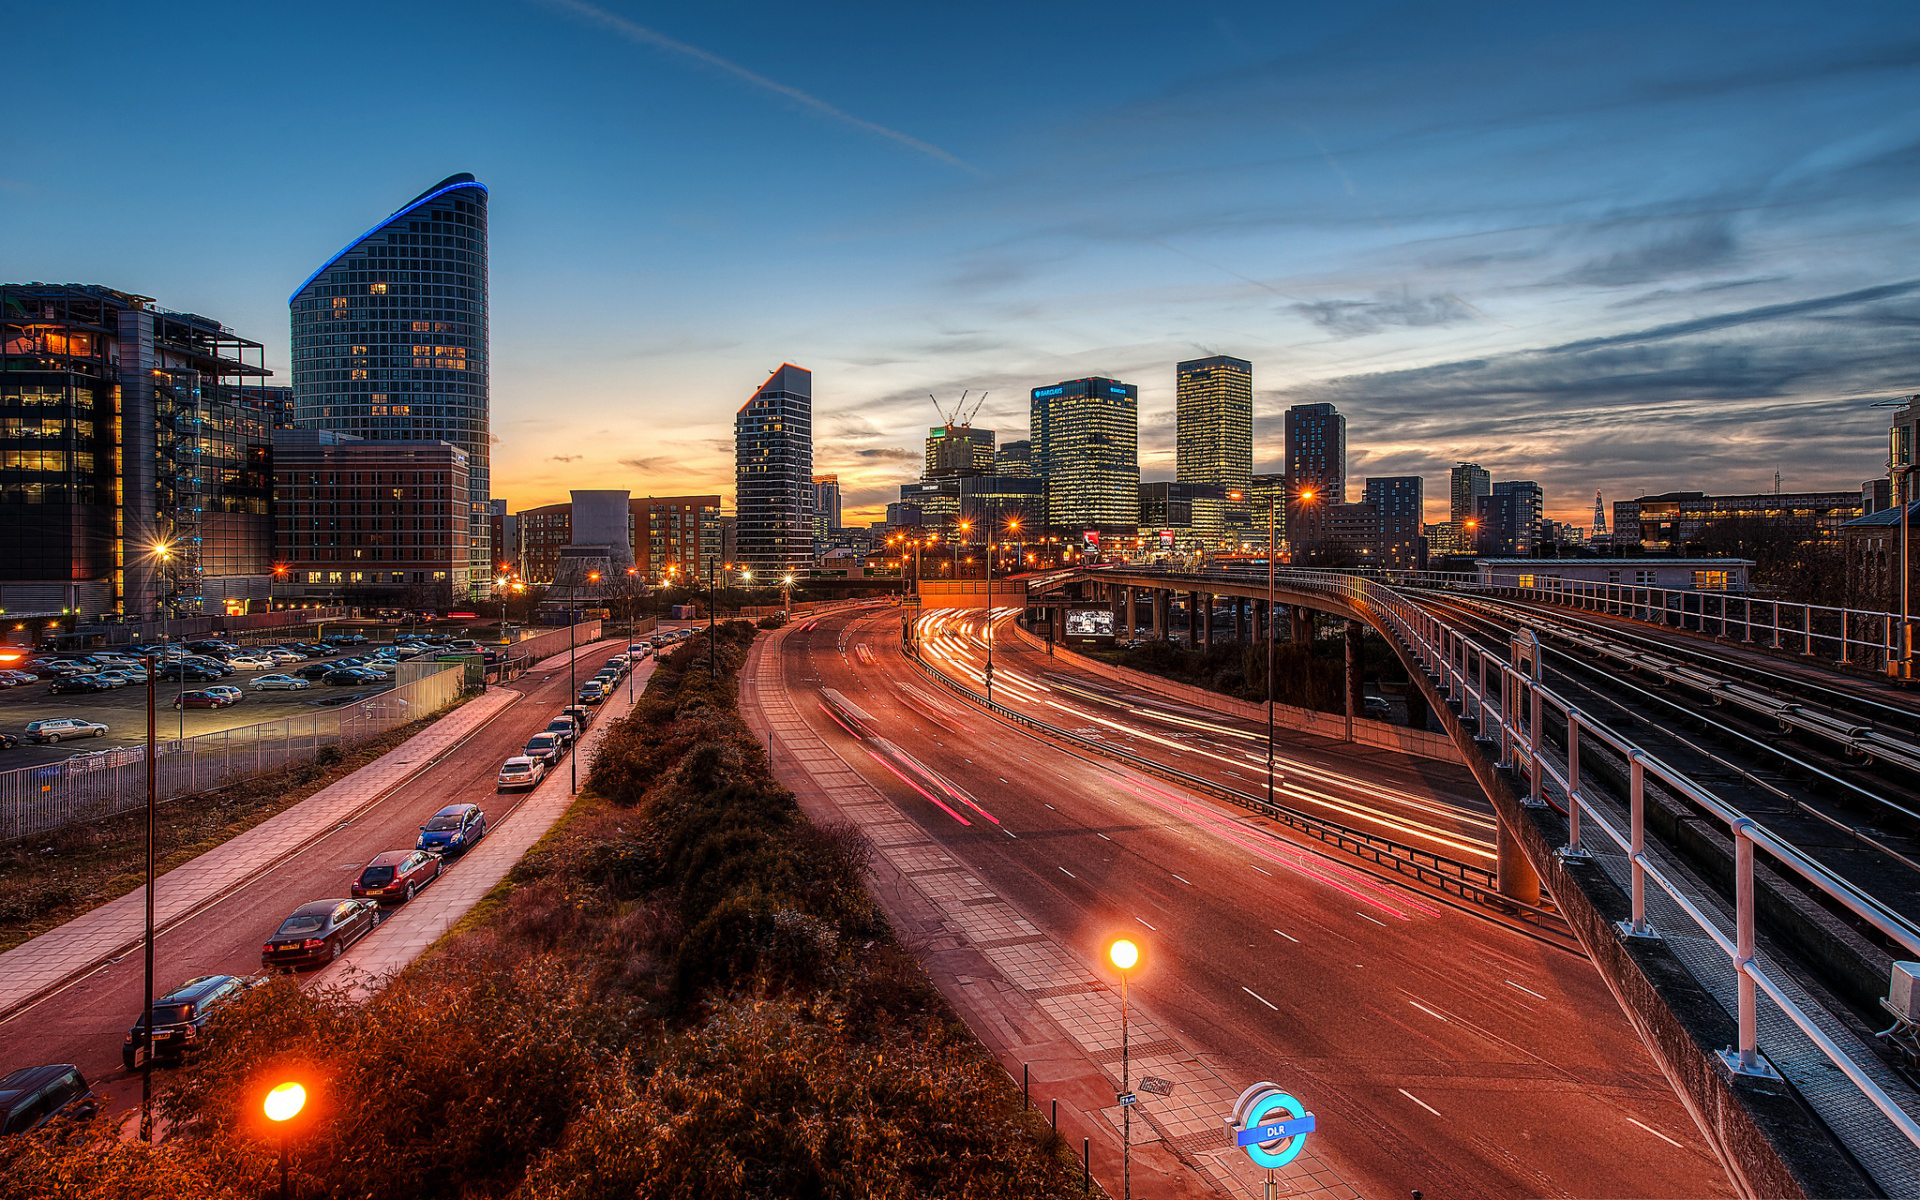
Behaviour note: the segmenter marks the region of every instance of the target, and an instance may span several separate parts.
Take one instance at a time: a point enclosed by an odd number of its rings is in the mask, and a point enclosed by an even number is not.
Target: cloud
[[[549,461],[568,463],[579,461],[582,456],[578,455],[556,455],[550,456]]]
[[[1442,292],[1417,297],[1404,290],[1397,294],[1382,291],[1369,300],[1336,300],[1296,303],[1291,308],[1337,337],[1346,338],[1373,334],[1388,326],[1439,326],[1474,319],[1477,310],[1452,294]]]
[[[878,447],[876,448],[865,448],[855,451],[856,456],[863,458],[905,462],[923,462],[925,453],[892,447]]]
[[[673,466],[673,460],[664,456],[655,456],[642,458],[626,458],[619,460],[620,464],[626,466],[643,473],[651,473]]]
[[[1561,280],[1573,284],[1606,287],[1629,286],[1729,265],[1738,257],[1739,247],[1726,221],[1710,219],[1647,241],[1639,245],[1590,260],[1566,273]]]
[[[581,0],[539,0],[548,7],[560,10],[587,22],[611,30],[633,42],[681,55],[766,91],[781,96],[823,116],[907,147],[951,166],[979,175],[985,173],[941,148],[892,128],[857,117],[801,90],[776,81],[708,51],[677,40]]]

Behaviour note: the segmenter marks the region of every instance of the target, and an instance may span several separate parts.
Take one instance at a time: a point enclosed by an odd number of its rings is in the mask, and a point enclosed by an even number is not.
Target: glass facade
[[[1252,406],[1251,363],[1227,355],[1178,363],[1176,370],[1177,396],[1176,480],[1181,483],[1210,484],[1231,491],[1246,492],[1252,476]]]
[[[736,472],[736,561],[766,575],[811,563],[812,549],[813,454],[811,432],[811,371],[788,364],[778,368],[737,413],[735,428]]]
[[[1031,390],[1030,434],[1035,468],[1043,482],[1048,526],[1074,536],[1086,530],[1132,535],[1138,528],[1138,388],[1106,378],[1087,378]]]
[[[446,569],[477,588],[489,587],[493,570],[490,521],[490,408],[488,347],[487,190],[470,175],[456,175],[435,185],[331,258],[290,298],[295,416],[300,427],[344,433],[370,440],[448,442],[465,452],[468,470],[466,561]]]

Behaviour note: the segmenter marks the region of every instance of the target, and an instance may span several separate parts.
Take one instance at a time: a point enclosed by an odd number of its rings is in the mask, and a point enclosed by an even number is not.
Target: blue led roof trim
[[[398,219],[449,192],[464,188],[476,188],[485,193],[489,190],[480,182],[468,180],[433,190],[379,222],[351,241],[308,277],[289,298],[290,307],[313,282],[366,239]]]

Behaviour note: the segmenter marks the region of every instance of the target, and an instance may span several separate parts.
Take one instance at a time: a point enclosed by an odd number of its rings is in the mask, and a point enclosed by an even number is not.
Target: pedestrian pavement
[[[492,824],[479,844],[449,864],[441,877],[390,915],[343,956],[314,975],[304,986],[312,988],[341,988],[354,1000],[365,1000],[429,948],[496,886],[573,804],[569,765],[564,761],[496,824]],[[636,699],[644,690],[655,665],[651,657],[602,706],[575,752],[583,780],[610,726],[631,711],[630,692]],[[483,796],[447,796],[446,804],[468,800],[492,809]]]
[[[595,659],[592,655],[596,653],[611,657],[615,651],[624,651],[630,643],[625,637],[616,639],[604,639],[590,643],[583,643],[569,652],[563,652],[544,659],[528,668],[527,672],[546,671],[565,666],[570,655],[577,656],[581,668],[591,667],[582,678],[589,678],[605,663],[605,658]]]
[[[335,827],[427,768],[456,744],[523,697],[510,689],[488,688],[483,694],[443,716],[386,754],[259,824],[158,877],[155,889],[155,929],[159,930],[278,864],[321,832]],[[144,885],[95,908],[0,955],[0,1017],[4,1017],[72,979],[136,947],[144,936],[146,899]]]

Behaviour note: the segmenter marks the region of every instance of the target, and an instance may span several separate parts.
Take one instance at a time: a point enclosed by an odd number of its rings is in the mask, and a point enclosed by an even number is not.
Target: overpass
[[[1112,605],[1118,631],[1131,635],[1143,606],[1145,632],[1170,637],[1176,598],[1184,594],[1190,643],[1208,646],[1224,605],[1233,637],[1262,640],[1284,612],[1295,634],[1307,634],[1316,611],[1347,622],[1349,707],[1358,688],[1356,647],[1363,627],[1377,631],[1393,649],[1485,791],[1499,816],[1500,888],[1519,900],[1545,885],[1742,1191],[1750,1195],[1920,1195],[1920,1100],[1898,1043],[1913,1044],[1911,1022],[1875,1037],[1893,962],[1920,959],[1919,889],[1897,872],[1920,867],[1877,826],[1874,837],[1791,790],[1793,784],[1672,735],[1684,717],[1652,718],[1607,695],[1605,676],[1646,669],[1643,661],[1598,671],[1596,684],[1541,638],[1561,628],[1560,617],[1511,617],[1500,623],[1474,607],[1492,602],[1458,579],[1444,592],[1325,571],[1241,572],[1186,572],[1105,566],[1032,578],[1028,603]],[[1652,588],[1611,596],[1569,593],[1547,597],[1577,608],[1808,654],[1816,647],[1879,671],[1896,661],[1892,623],[1822,615],[1745,597],[1656,594]],[[1880,739],[1900,748],[1912,744],[1897,721],[1832,720],[1815,705],[1779,701],[1776,708],[1835,739]],[[1700,668],[1670,642],[1660,671],[1722,703],[1728,697],[1758,705],[1767,693]],[[1795,803],[1775,811],[1753,802],[1770,788]],[[1854,842],[1810,833],[1822,821],[1851,830]],[[1836,785],[1859,783],[1827,770]],[[1545,659],[1567,664],[1548,675]]]

